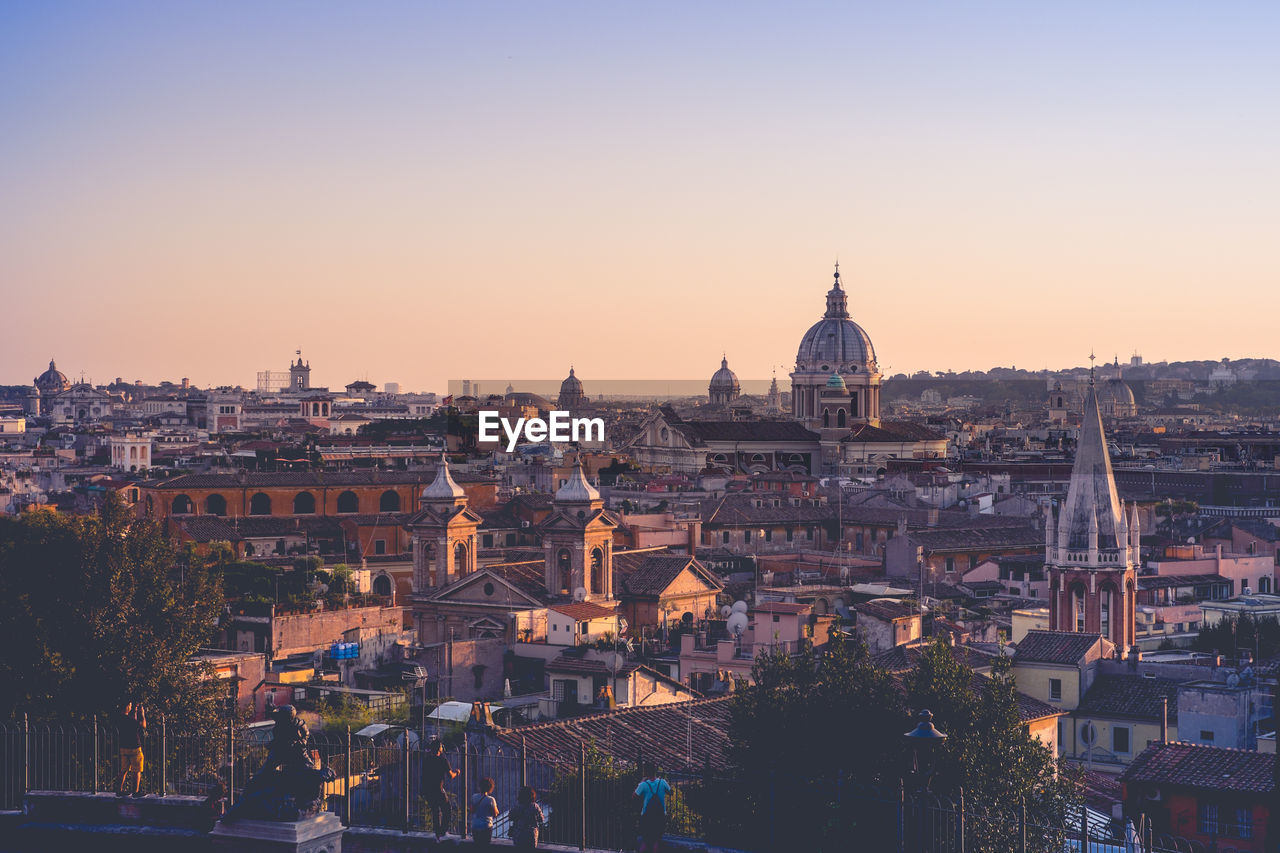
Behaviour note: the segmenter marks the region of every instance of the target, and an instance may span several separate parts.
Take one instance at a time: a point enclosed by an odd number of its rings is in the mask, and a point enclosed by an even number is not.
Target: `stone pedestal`
[[[210,835],[214,850],[241,853],[341,853],[343,835],[345,828],[336,814],[324,812],[316,816],[296,821],[241,820],[218,821]]]

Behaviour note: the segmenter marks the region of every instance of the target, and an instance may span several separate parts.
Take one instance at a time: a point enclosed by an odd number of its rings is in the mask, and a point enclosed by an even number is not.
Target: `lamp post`
[[[912,773],[919,791],[927,791],[934,775],[935,754],[937,748],[948,736],[934,727],[932,722],[933,716],[929,710],[923,708],[917,715],[918,722],[915,728],[903,735],[911,750],[912,756]]]

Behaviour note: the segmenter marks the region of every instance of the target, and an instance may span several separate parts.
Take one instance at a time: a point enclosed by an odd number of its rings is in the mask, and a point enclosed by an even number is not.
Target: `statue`
[[[267,757],[263,765],[247,784],[242,798],[227,816],[227,820],[246,819],[293,821],[315,816],[324,809],[323,784],[337,778],[330,768],[321,766],[318,751],[313,749],[308,730],[292,705],[283,705],[274,710],[275,723]]]

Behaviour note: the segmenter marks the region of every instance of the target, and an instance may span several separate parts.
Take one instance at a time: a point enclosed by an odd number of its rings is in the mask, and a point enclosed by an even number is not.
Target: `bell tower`
[[[612,515],[603,509],[603,502],[598,491],[586,480],[580,457],[566,481],[555,493],[553,514],[542,523],[542,538],[545,554],[544,579],[546,590],[553,596],[590,601],[604,601],[613,599],[612,539],[617,524]]]
[[[407,522],[411,530],[414,568],[413,587],[415,595],[426,596],[476,570],[476,530],[483,519],[470,509],[465,492],[452,478],[446,458],[442,455],[435,479],[421,494],[419,511]]]
[[[1050,507],[1046,514],[1046,563],[1050,584],[1050,629],[1099,634],[1113,643],[1126,656],[1135,642],[1136,568],[1140,562],[1140,534],[1137,508],[1128,511],[1118,497],[1092,374],[1085,398],[1081,430],[1066,499],[1056,516]]]

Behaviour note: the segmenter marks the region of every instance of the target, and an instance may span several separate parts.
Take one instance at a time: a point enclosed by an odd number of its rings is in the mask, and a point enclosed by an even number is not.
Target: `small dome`
[[[1099,390],[1098,395],[1105,408],[1107,403],[1123,406],[1134,406],[1136,401],[1132,389],[1119,377],[1114,377],[1105,381]]]
[[[736,374],[727,366],[727,358],[722,358],[721,368],[713,374],[709,387],[711,391],[726,391],[737,392],[741,389]]]
[[[600,500],[600,493],[587,480],[583,471],[580,458],[575,464],[574,471],[563,486],[558,489],[554,499],[556,503],[585,503],[596,502]]]
[[[841,376],[837,373],[833,372],[827,381],[826,388],[830,390],[847,391],[847,387],[845,382]]]
[[[562,383],[560,390],[560,395],[571,394],[582,394],[583,388],[580,380],[576,376],[572,366],[569,375]]]
[[[55,362],[51,359],[48,370],[43,373],[33,381],[36,386],[43,394],[56,393],[69,389],[71,384],[66,375],[57,370]]]
[[[454,501],[465,497],[465,491],[452,479],[447,459],[442,455],[440,465],[437,469],[436,476],[433,482],[423,490],[421,497],[425,500],[443,500]]]

